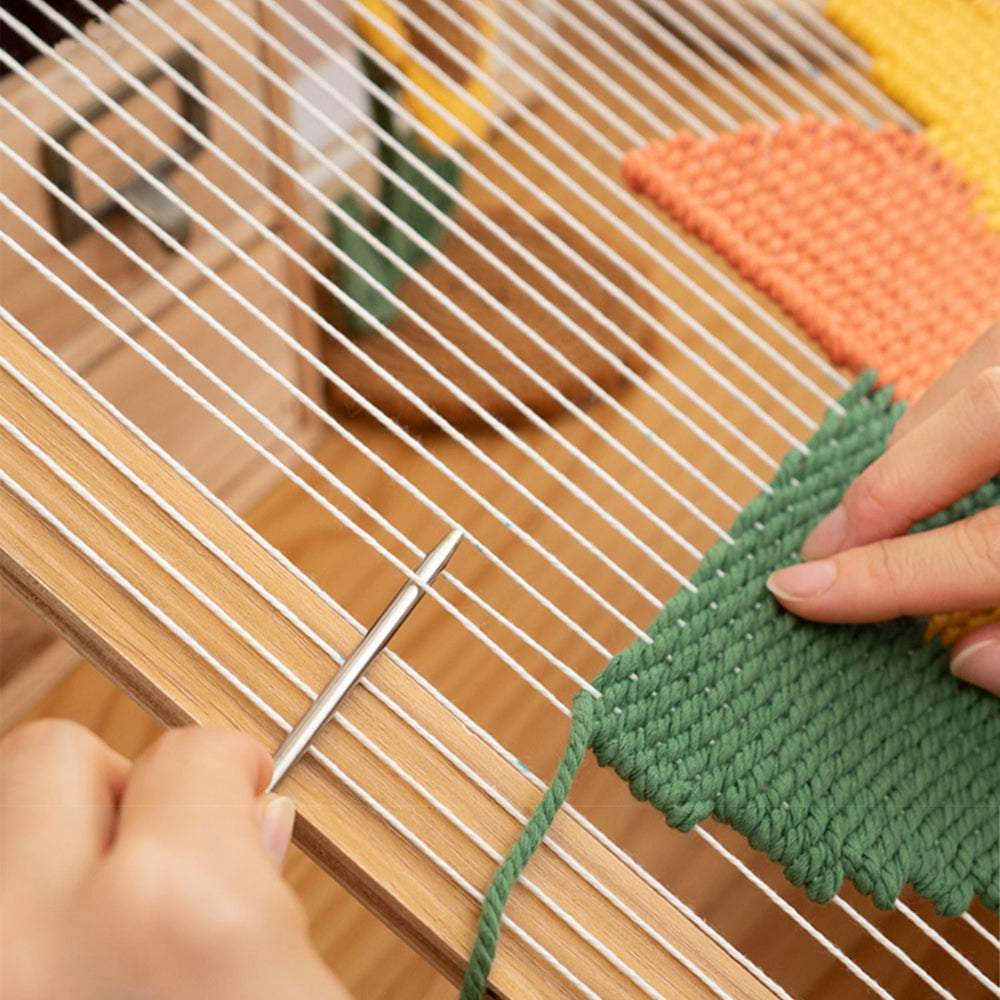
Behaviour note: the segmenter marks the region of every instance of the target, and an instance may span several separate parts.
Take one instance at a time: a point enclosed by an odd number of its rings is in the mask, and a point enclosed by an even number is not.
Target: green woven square
[[[943,914],[960,914],[977,894],[989,908],[998,909],[1000,818],[1000,699],[953,679],[948,669],[948,653],[936,640],[924,643],[925,621],[906,618],[879,625],[833,626],[801,621],[779,607],[764,586],[769,573],[794,561],[807,533],[839,500],[848,483],[880,454],[900,411],[886,390],[870,395],[873,376],[865,376],[843,398],[844,415],[830,414],[809,445],[808,457],[795,451],[786,459],[771,486],[744,510],[729,533],[736,544],[717,543],[692,578],[698,593],[681,590],[648,630],[653,644],[637,642],[613,660],[595,683],[602,692],[591,742],[600,763],[614,767],[639,799],[651,801],[672,826],[685,830],[711,815],[733,826],[785,868],[787,877],[819,902],[834,897],[846,876],[881,907],[890,907],[908,881]],[[925,529],[1000,503],[999,476],[949,510],[917,527]]]

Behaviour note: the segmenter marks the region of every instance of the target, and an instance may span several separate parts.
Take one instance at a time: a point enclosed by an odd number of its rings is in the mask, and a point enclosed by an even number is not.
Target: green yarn
[[[575,700],[570,744],[555,781],[490,887],[462,1000],[480,997],[495,949],[504,901],[565,797],[588,740],[601,764],[614,767],[638,799],[650,801],[672,826],[686,831],[711,815],[744,833],[751,844],[784,866],[786,877],[818,902],[833,899],[847,877],[880,908],[891,908],[907,882],[946,916],[964,912],[976,896],[992,910],[1000,904],[1000,700],[951,676],[948,651],[936,639],[924,642],[926,622],[908,617],[874,625],[838,626],[807,622],[781,610],[764,586],[770,573],[798,559],[797,551],[810,529],[837,504],[847,485],[880,454],[903,406],[891,404],[891,389],[870,393],[875,374],[867,374],[852,387],[809,443],[809,454],[790,453],[770,486],[737,517],[727,541],[714,546],[692,578],[698,593],[682,590],[669,602],[647,632],[653,643],[637,642],[613,659],[596,681],[601,699],[581,693]],[[913,530],[927,530],[1000,503],[1000,476]]]
[[[455,206],[455,192],[461,180],[461,170],[448,155],[431,153],[413,135],[399,136],[392,114],[385,102],[373,96],[371,111],[373,121],[445,183],[444,187],[438,185],[390,143],[379,138],[377,145],[377,157],[389,169],[380,172],[376,197],[387,211],[368,219],[358,198],[352,194],[342,195],[335,203],[350,219],[375,237],[375,242],[368,241],[336,213],[328,214],[332,241],[363,269],[375,282],[347,267],[338,268],[336,282],[351,300],[384,324],[391,324],[397,317],[397,310],[385,293],[397,294],[405,276],[390,254],[394,254],[403,264],[415,267],[424,262],[428,255],[394,220],[405,223],[432,246],[437,246],[445,235],[445,224],[415,199],[418,194],[445,216],[451,216]],[[347,330],[356,335],[368,333],[371,328],[359,312],[348,307],[345,311]],[[384,88],[389,85],[386,77],[375,64],[365,59],[365,69],[374,82]],[[402,185],[409,185],[417,195],[412,194]]]
[[[459,1000],[478,1000],[483,995],[497,946],[504,908],[514,885],[533,854],[543,840],[556,814],[563,804],[593,736],[597,701],[589,692],[580,692],[575,699],[569,741],[555,776],[521,835],[497,871],[485,896],[475,942]]]

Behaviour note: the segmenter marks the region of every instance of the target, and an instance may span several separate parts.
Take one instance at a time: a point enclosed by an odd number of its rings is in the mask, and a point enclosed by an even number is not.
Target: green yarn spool
[[[484,991],[506,899],[564,799],[588,744],[601,764],[616,768],[638,799],[650,801],[672,826],[686,831],[710,815],[731,825],[785,868],[786,877],[818,902],[832,900],[847,877],[880,908],[891,908],[907,882],[946,916],[965,912],[975,896],[994,911],[1000,904],[1000,699],[955,679],[948,670],[948,652],[936,639],[924,642],[926,622],[908,617],[877,625],[837,626],[807,622],[781,610],[764,586],[771,572],[794,561],[806,534],[838,501],[849,483],[881,453],[902,408],[886,388],[872,394],[873,372],[858,380],[841,401],[844,414],[829,413],[804,454],[787,456],[768,493],[761,493],[738,517],[726,542],[715,545],[691,579],[698,593],[680,590],[647,631],[653,643],[637,642],[613,659],[595,682],[600,700],[582,691],[575,700],[569,747],[554,781],[489,888],[461,1000],[477,1000]],[[1000,503],[1000,476],[913,530],[927,530]]]

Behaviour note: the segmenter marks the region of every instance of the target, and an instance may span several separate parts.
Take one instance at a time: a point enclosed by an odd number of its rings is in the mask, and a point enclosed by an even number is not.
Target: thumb
[[[977,629],[956,645],[952,652],[951,667],[952,671],[959,679],[983,688],[1000,696],[1000,623],[994,623]]]
[[[265,794],[258,799],[257,808],[257,819],[262,845],[278,871],[282,870],[292,836],[296,813],[295,806],[292,800],[286,796],[271,794]]]

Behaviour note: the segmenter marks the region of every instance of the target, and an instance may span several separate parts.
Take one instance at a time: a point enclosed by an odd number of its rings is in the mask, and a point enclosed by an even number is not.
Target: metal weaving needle
[[[414,579],[406,582],[368,631],[322,692],[318,696],[275,753],[273,775],[267,791],[273,791],[304,753],[320,730],[330,718],[343,698],[359,679],[364,671],[383,649],[445,567],[461,541],[463,531],[455,529],[430,551],[414,571]]]

